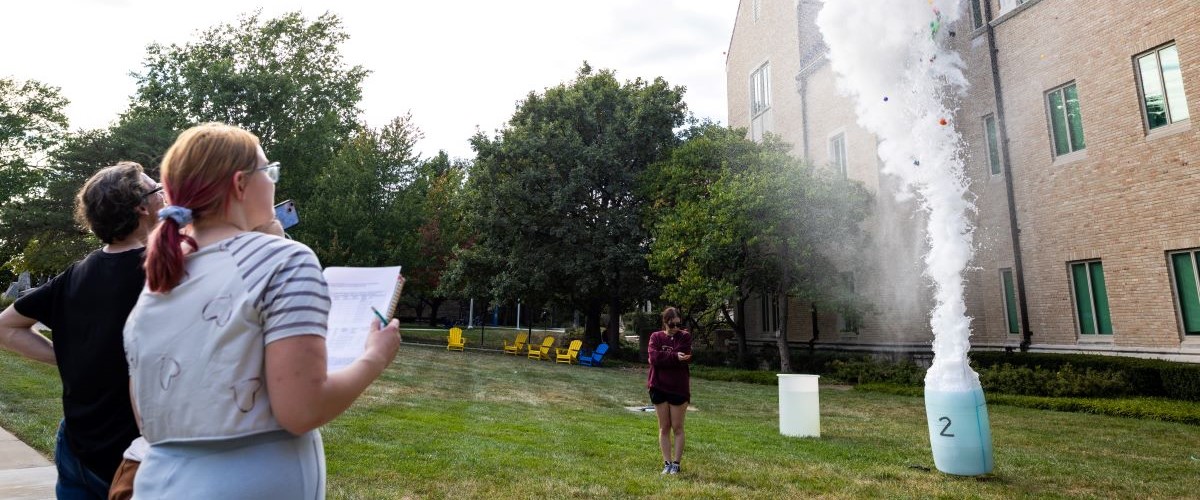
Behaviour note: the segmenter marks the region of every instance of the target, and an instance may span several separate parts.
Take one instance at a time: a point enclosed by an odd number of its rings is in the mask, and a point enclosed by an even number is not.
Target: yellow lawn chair
[[[505,339],[503,348],[504,354],[518,355],[519,351],[525,348],[527,343],[528,335],[526,332],[520,332],[512,343]]]
[[[448,344],[447,347],[448,350],[453,350],[464,351],[466,339],[463,337],[461,328],[455,327],[449,330],[449,335],[447,339]]]
[[[543,340],[540,346],[534,346],[533,344],[529,344],[527,355],[528,359],[546,360],[550,360],[549,352],[550,348],[554,343],[556,339],[552,336],[546,336]]]
[[[567,349],[560,348],[556,348],[556,363],[563,363],[572,364],[578,362],[578,355],[582,345],[582,340],[572,340]]]

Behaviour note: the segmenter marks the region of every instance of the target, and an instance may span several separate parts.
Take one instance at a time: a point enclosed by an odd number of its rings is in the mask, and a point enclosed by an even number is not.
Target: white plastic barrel
[[[778,374],[779,420],[780,433],[785,436],[802,437],[820,437],[820,417],[819,408],[818,375],[796,374]]]

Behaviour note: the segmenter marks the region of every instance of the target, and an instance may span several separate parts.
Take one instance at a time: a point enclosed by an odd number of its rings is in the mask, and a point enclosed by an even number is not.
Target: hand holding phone
[[[299,219],[295,204],[292,200],[287,200],[275,205],[275,211],[276,219],[279,220],[281,227],[285,230],[291,228],[299,223]]]

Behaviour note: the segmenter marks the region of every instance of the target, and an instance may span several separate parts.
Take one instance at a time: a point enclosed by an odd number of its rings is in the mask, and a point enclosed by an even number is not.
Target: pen
[[[388,322],[384,317],[377,309],[372,306],[370,306],[371,309],[374,313],[379,319],[381,323],[381,328],[387,326]]]

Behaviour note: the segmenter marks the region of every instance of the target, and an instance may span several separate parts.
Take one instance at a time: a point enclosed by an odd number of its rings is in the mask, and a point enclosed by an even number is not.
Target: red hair
[[[232,187],[231,177],[237,172],[251,170],[256,166],[259,139],[248,131],[234,126],[216,123],[207,123],[185,130],[167,151],[161,166],[161,180],[170,205],[191,209],[194,222],[224,212]],[[154,292],[168,292],[181,282],[186,275],[185,256],[199,247],[192,236],[181,233],[182,227],[175,219],[165,218],[153,231],[148,241],[145,267],[149,289]]]

